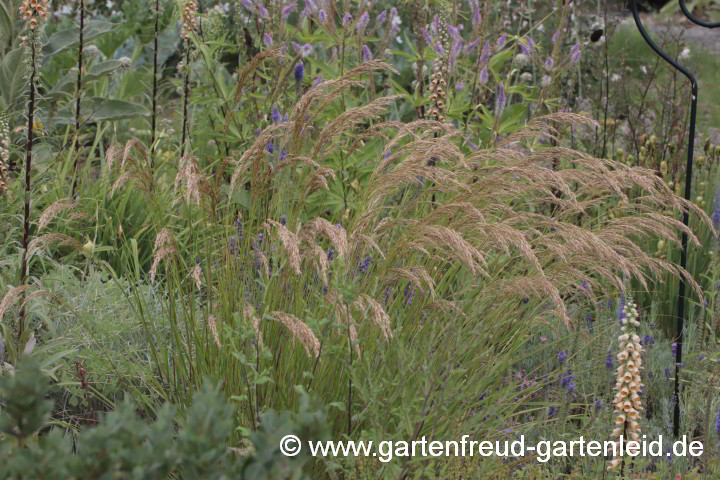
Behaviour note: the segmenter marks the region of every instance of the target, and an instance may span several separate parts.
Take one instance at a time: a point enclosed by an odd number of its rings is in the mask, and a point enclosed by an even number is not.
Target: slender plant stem
[[[188,113],[189,82],[190,56],[190,45],[189,40],[186,43],[185,70],[184,87],[183,123],[182,132],[181,152],[184,156],[185,150],[185,146],[187,133]]]
[[[158,54],[158,40],[159,18],[159,0],[155,0],[154,38],[153,65],[152,96],[151,132],[150,151],[150,163],[151,173],[154,169],[154,153],[155,147],[156,127],[157,105],[157,68],[158,64],[157,60]]]
[[[84,37],[84,0],[80,0],[80,6],[79,4],[80,14],[79,45],[78,50],[77,75],[76,96],[75,127],[75,156],[73,170],[73,180],[71,197],[75,196],[78,180],[78,167],[79,157],[78,153],[79,149],[79,133],[80,125],[81,103],[82,81],[83,59]]]
[[[25,186],[23,228],[23,254],[21,270],[21,278],[20,285],[26,285],[28,278],[28,253],[30,221],[31,179],[33,132],[35,100],[36,61],[36,47],[34,34],[30,41],[31,55],[31,60],[30,93],[28,105],[28,128],[26,154],[25,177]],[[22,347],[22,338],[24,333],[25,321],[25,295],[23,294],[21,300],[20,318],[18,328],[17,352],[19,357]]]

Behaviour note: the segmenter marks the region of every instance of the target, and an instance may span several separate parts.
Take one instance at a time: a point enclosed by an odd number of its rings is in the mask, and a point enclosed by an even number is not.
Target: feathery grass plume
[[[435,281],[423,266],[417,265],[413,265],[408,267],[397,267],[389,270],[387,278],[388,282],[393,282],[399,280],[403,280],[408,281],[423,294],[425,293],[426,289],[429,290],[431,298],[435,298],[436,294],[435,289]]]
[[[177,251],[175,241],[170,232],[167,228],[163,228],[156,236],[155,243],[153,250],[153,262],[151,266],[150,274],[151,282],[154,282],[156,277],[157,269],[161,261],[170,256],[174,255]]]
[[[9,181],[10,183],[9,172],[10,146],[10,133],[7,115],[0,115],[0,196],[4,196],[7,195]]]
[[[341,258],[345,257],[348,251],[348,242],[347,233],[341,225],[334,225],[327,220],[321,217],[319,217],[312,220],[303,226],[303,232],[309,232],[311,235],[322,234],[326,237],[334,247],[337,255]]]
[[[230,190],[231,195],[239,179],[246,171],[250,170],[253,177],[254,189],[258,190],[259,185],[264,183],[260,175],[264,175],[268,165],[266,154],[267,145],[277,137],[288,129],[288,123],[284,122],[270,125],[258,134],[253,142],[243,153],[238,160],[234,160],[235,168],[231,177]],[[281,163],[278,168],[283,164]]]
[[[318,159],[324,158],[325,151],[333,147],[332,139],[338,136],[342,133],[348,132],[350,128],[368,123],[381,117],[387,110],[388,104],[402,97],[402,95],[394,95],[379,98],[371,102],[361,106],[348,109],[336,117],[326,125],[320,132],[314,143],[314,147],[310,155],[311,158]]]
[[[320,355],[320,342],[308,325],[307,325],[295,316],[285,312],[275,311],[270,314],[273,318],[283,324],[292,334],[295,339],[301,342],[308,356],[316,358]]]
[[[628,296],[623,312],[622,325],[621,329],[623,333],[618,337],[619,344],[619,352],[616,357],[618,361],[617,376],[615,388],[617,392],[613,400],[616,428],[612,431],[611,436],[619,439],[615,442],[614,455],[607,470],[611,470],[624,463],[625,458],[620,456],[621,442],[627,442],[628,438],[639,442],[641,430],[638,421],[641,417],[641,411],[644,410],[640,393],[643,387],[640,371],[642,367],[642,355],[643,348],[636,330],[639,325],[638,314],[635,303]]]
[[[365,307],[369,307],[372,321],[380,328],[386,341],[389,341],[392,337],[392,332],[390,318],[380,303],[368,295],[366,294],[361,294],[355,302],[354,307],[360,310],[364,310]]]
[[[78,203],[71,198],[64,198],[59,200],[58,200],[45,209],[45,210],[41,215],[38,221],[38,232],[39,232],[46,228],[55,217],[61,212],[69,210],[77,209]]]
[[[29,259],[34,253],[40,249],[46,248],[52,245],[69,246],[79,250],[83,249],[83,244],[75,239],[67,235],[58,233],[48,233],[35,238],[29,243],[27,255]]]
[[[253,75],[265,59],[279,59],[284,57],[282,46],[276,48],[265,50],[254,56],[252,60],[241,69],[238,69],[233,104],[228,108],[225,120],[224,129],[225,134],[227,134],[232,115],[243,97]]]
[[[217,326],[216,317],[213,315],[208,315],[208,324],[213,340],[213,341],[218,349],[222,348],[217,330]]]
[[[118,159],[121,159],[124,155],[124,149],[121,145],[117,144],[112,144],[106,151],[105,157],[108,169],[111,169]]]
[[[341,96],[346,89],[355,86],[363,87],[364,83],[353,79],[378,70],[383,70],[397,73],[395,69],[385,62],[374,60],[370,60],[352,69],[339,78],[325,81],[309,89],[295,104],[290,114],[289,122],[292,126],[291,145],[296,146],[300,144],[300,140],[303,133],[312,121],[313,117],[310,113],[311,106],[316,105],[315,114],[320,113]]]
[[[209,198],[214,197],[214,192],[207,178],[201,173],[197,163],[197,157],[190,155],[185,155],[180,160],[177,173],[175,180],[176,191],[184,179],[186,183],[184,197],[187,202],[191,202],[200,207],[202,198]],[[177,197],[173,203],[176,203],[182,197]]]
[[[255,311],[252,305],[246,302],[243,309],[245,319],[249,319],[253,328],[256,332],[258,348],[263,346],[263,339],[262,332],[260,329],[260,324],[259,320],[255,314]]]
[[[0,303],[0,320],[1,322],[7,309],[22,299],[23,302],[28,291],[36,287],[29,285],[25,285],[20,285],[16,287],[12,287],[5,295]]]
[[[194,268],[192,270],[190,274],[194,281],[198,290],[202,290],[202,286],[203,272],[202,268],[200,264],[196,264]]]
[[[152,173],[149,167],[149,159],[147,151],[142,143],[137,139],[131,139],[126,144],[124,148],[118,145],[111,146],[106,153],[106,161],[109,168],[116,164],[122,153],[122,160],[120,164],[121,175],[116,179],[111,188],[111,195],[120,187],[130,180],[135,180],[142,191],[149,192],[152,190],[154,181]],[[134,153],[140,154],[138,159]]]
[[[300,243],[297,235],[291,232],[282,224],[273,220],[266,220],[263,228],[270,231],[270,227],[275,227],[275,230],[283,245],[288,256],[289,264],[296,274],[300,275],[301,271],[300,267],[301,263],[300,248],[299,250]]]

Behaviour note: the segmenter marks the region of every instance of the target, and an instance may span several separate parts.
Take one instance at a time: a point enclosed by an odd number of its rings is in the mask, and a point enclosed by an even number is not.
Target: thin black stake
[[[691,197],[692,172],[696,122],[698,86],[694,75],[676,62],[654,43],[643,26],[639,16],[636,0],[631,0],[630,4],[634,20],[640,33],[648,45],[664,60],[690,80],[691,84],[691,109],[688,148],[684,197],[686,201],[690,201]],[[679,286],[677,310],[676,341],[677,345],[675,363],[674,396],[674,410],[673,433],[675,439],[679,437],[680,420],[679,371],[682,360],[682,353],[685,307],[685,278],[681,274]],[[694,23],[707,28],[715,28],[720,27],[720,23],[708,23],[694,17],[685,5],[685,0],[679,0],[680,7],[686,17]],[[681,241],[682,247],[680,265],[684,272],[687,265],[688,235],[683,231]],[[689,210],[686,209],[683,214],[683,224],[687,227],[689,223]]]

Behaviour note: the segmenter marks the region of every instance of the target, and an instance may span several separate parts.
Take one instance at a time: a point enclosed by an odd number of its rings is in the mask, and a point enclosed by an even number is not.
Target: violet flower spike
[[[570,53],[571,64],[575,64],[579,62],[581,60],[582,54],[582,46],[580,43],[576,43],[571,49],[571,55]]]
[[[357,22],[356,27],[356,33],[359,35],[363,35],[366,27],[369,21],[369,15],[367,11],[362,15]]]
[[[504,34],[497,39],[495,47],[498,49],[499,49],[503,48],[507,40],[507,36],[508,35]]]
[[[301,61],[295,65],[294,74],[296,82],[298,85],[303,81],[304,77],[304,63]]]
[[[273,42],[271,34],[269,32],[265,32],[263,36],[263,42],[265,46],[269,48],[273,46],[272,45]]]
[[[352,15],[348,12],[343,16],[343,19],[342,23],[344,28],[347,29],[350,24],[352,21]]]
[[[380,24],[384,23],[387,17],[387,11],[385,10],[376,16],[376,25],[380,25]]]
[[[544,64],[544,68],[548,70],[551,70],[553,67],[554,63],[552,57],[548,57],[545,62]]]
[[[328,19],[328,18],[327,14],[325,10],[321,9],[318,13],[318,18],[321,23],[327,23]]]
[[[441,43],[437,42],[439,43],[436,43],[435,48],[436,55],[441,56],[445,54],[444,49]]]
[[[288,5],[283,8],[282,13],[283,18],[285,21],[294,10],[295,12],[296,7],[296,3],[294,1],[293,3]]]
[[[503,83],[499,83],[497,89],[495,103],[495,113],[497,117],[500,117],[504,111],[506,101],[505,88]]]
[[[489,72],[487,67],[486,67],[482,69],[479,75],[479,79],[482,85],[483,84],[484,85],[488,83],[489,77]]]
[[[363,61],[366,62],[372,60],[372,53],[367,45],[363,45]]]

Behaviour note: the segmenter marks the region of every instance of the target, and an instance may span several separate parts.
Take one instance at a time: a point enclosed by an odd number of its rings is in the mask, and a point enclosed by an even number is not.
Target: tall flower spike
[[[7,117],[0,117],[0,196],[6,195],[9,181],[8,164],[9,166],[10,143],[9,126]]]
[[[636,329],[639,325],[637,308],[635,303],[628,297],[623,308],[623,316],[621,317],[622,333],[618,338],[619,342],[619,352],[616,357],[618,361],[617,373],[615,390],[617,391],[613,401],[614,409],[616,416],[616,426],[610,436],[618,438],[615,457],[610,463],[608,470],[613,469],[622,464],[623,459],[620,455],[620,443],[638,439],[641,431],[638,421],[643,410],[642,401],[638,393],[643,387],[640,374],[643,348]]]
[[[196,16],[197,12],[197,4],[195,0],[188,0],[185,4],[183,10],[183,36],[186,41],[189,41],[189,34],[196,31],[197,25],[197,20]]]
[[[48,0],[25,0],[20,5],[19,11],[22,18],[27,21],[27,26],[31,29],[36,29],[40,23],[48,18],[49,9]]]
[[[448,26],[448,13],[446,8],[441,8],[439,14],[434,18],[431,28],[434,29],[436,45],[435,46],[436,57],[433,62],[433,68],[430,80],[429,90],[431,107],[430,106],[429,116],[439,121],[444,121],[444,115],[447,99],[447,94],[446,90],[449,78],[450,44],[450,36]]]

